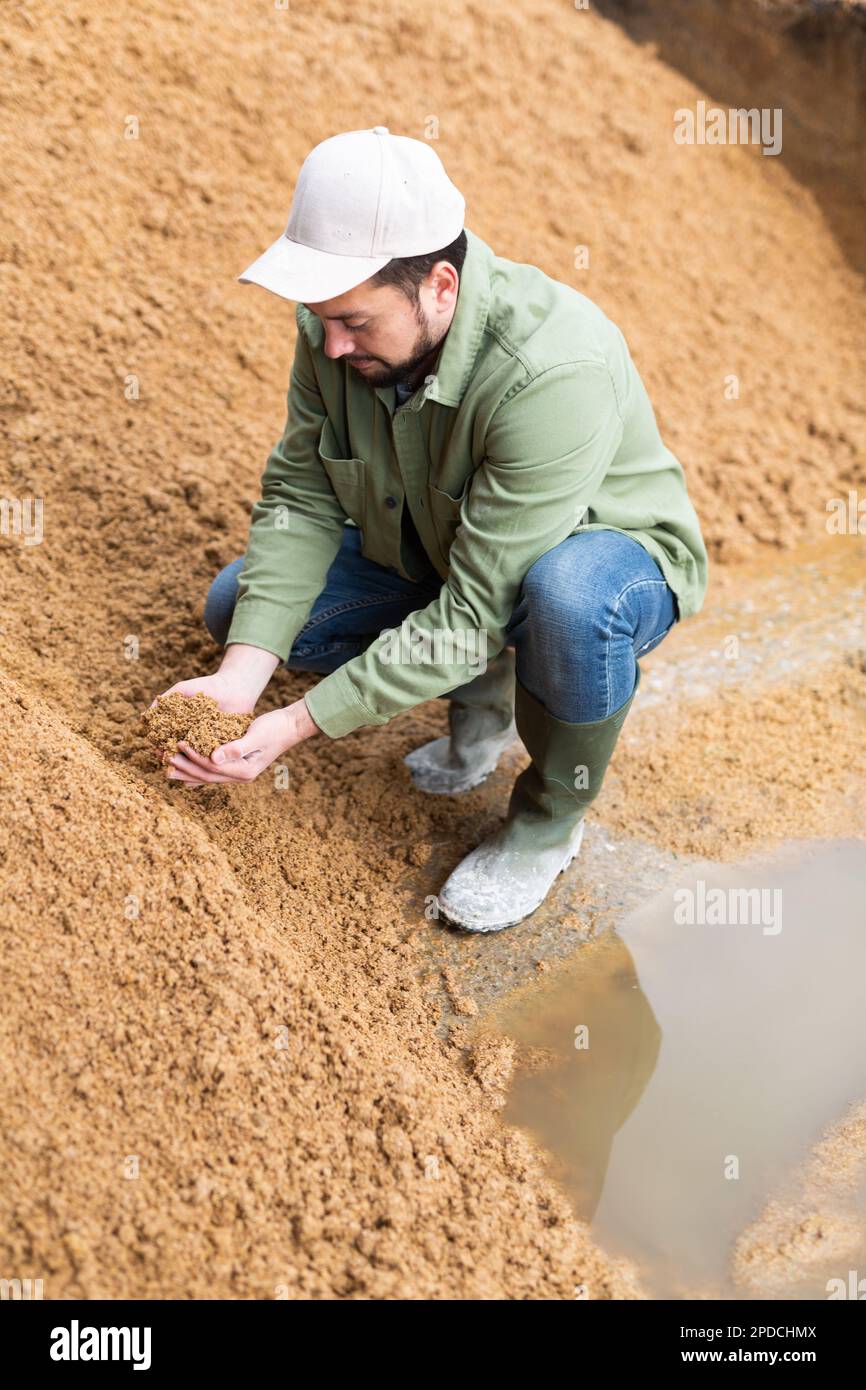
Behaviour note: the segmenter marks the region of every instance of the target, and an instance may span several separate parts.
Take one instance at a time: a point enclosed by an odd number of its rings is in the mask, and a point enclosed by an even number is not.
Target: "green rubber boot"
[[[408,754],[404,760],[409,769],[414,785],[424,792],[441,795],[451,795],[467,791],[481,783],[495,768],[503,751],[519,739],[514,719],[515,683],[515,653],[507,647],[474,680],[449,694],[449,735],[431,741]]]
[[[586,809],[598,794],[617,740],[640,683],[640,670],[638,666],[634,690],[620,709],[604,720],[574,725],[554,718],[518,681],[516,685],[516,726],[533,762],[517,778],[512,791],[505,825],[463,859],[449,877],[438,896],[439,910],[449,922],[468,931],[486,932],[502,930],[524,919],[542,903],[559,873],[566,869],[580,848]]]

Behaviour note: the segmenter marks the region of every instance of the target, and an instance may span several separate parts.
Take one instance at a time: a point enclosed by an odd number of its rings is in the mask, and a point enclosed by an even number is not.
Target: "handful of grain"
[[[230,714],[222,711],[214,699],[203,693],[188,696],[175,692],[159,699],[155,705],[143,714],[143,723],[146,735],[155,746],[174,754],[180,741],[186,742],[203,756],[210,757],[216,747],[238,740],[246,732],[253,719],[253,713]]]

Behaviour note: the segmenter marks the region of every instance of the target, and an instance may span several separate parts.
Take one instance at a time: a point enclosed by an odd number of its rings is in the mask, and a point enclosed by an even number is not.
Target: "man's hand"
[[[177,753],[168,759],[171,767],[167,777],[194,786],[216,782],[247,782],[252,780],[278,756],[300,742],[320,732],[310,715],[304,701],[300,700],[291,706],[267,713],[254,720],[243,738],[214,750],[210,758],[204,757],[185,742],[179,743]],[[279,657],[265,650],[244,644],[232,644],[226,648],[219,671],[214,674],[177,683],[162,694],[180,693],[185,696],[203,693],[213,698],[226,713],[245,713],[253,709],[279,663]]]
[[[211,697],[226,713],[245,713],[253,709],[279,663],[279,658],[270,652],[243,644],[232,644],[226,650],[218,672],[211,675],[178,682],[160,695],[179,693],[189,697],[202,692]]]
[[[183,742],[178,745],[178,752],[171,757],[168,777],[196,787],[205,783],[242,783],[251,781],[284,752],[320,731],[309,714],[305,702],[301,699],[290,706],[269,712],[255,719],[244,736],[240,739],[215,749],[210,758],[205,757]]]

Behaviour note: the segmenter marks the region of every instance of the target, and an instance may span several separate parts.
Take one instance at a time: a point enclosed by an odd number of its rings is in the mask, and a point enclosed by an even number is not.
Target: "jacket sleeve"
[[[262,477],[261,498],[253,508],[247,551],[239,582],[239,595],[226,642],[262,647],[285,661],[295,639],[325,583],[327,572],[342,543],[346,516],[337,499],[317,452],[326,414],[316,381],[309,345],[299,326],[288,396],[288,415],[283,436],[271,451]]]
[[[573,533],[605,476],[622,440],[623,426],[613,381],[606,366],[591,361],[560,364],[543,372],[499,404],[487,429],[484,460],[471,478],[449,557],[449,576],[436,600],[408,616],[394,633],[383,633],[362,653],[322,680],[305,698],[314,721],[331,737],[340,737],[361,726],[383,724],[399,712],[465,684],[481,671],[480,652],[490,661],[506,646],[506,631],[526,573],[537,559]]]

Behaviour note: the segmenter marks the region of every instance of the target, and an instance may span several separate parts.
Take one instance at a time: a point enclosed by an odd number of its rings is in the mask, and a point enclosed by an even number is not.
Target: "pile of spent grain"
[[[636,1296],[629,1270],[600,1253],[546,1175],[528,1137],[503,1130],[480,1086],[436,1038],[430,1008],[412,970],[411,951],[386,925],[394,895],[364,876],[362,863],[332,846],[306,822],[304,795],[289,829],[287,799],[256,783],[253,819],[226,824],[226,845],[154,776],[151,784],[108,759],[62,723],[45,702],[0,675],[0,694],[10,745],[31,750],[0,781],[0,860],[7,875],[0,958],[8,1006],[0,1012],[0,1155],[0,1268],[43,1278],[45,1298],[569,1298],[584,1281],[598,1298]],[[256,823],[271,836],[282,825],[279,855],[254,837]],[[335,990],[335,961],[344,965],[344,982]],[[376,930],[364,939],[368,911]]]

